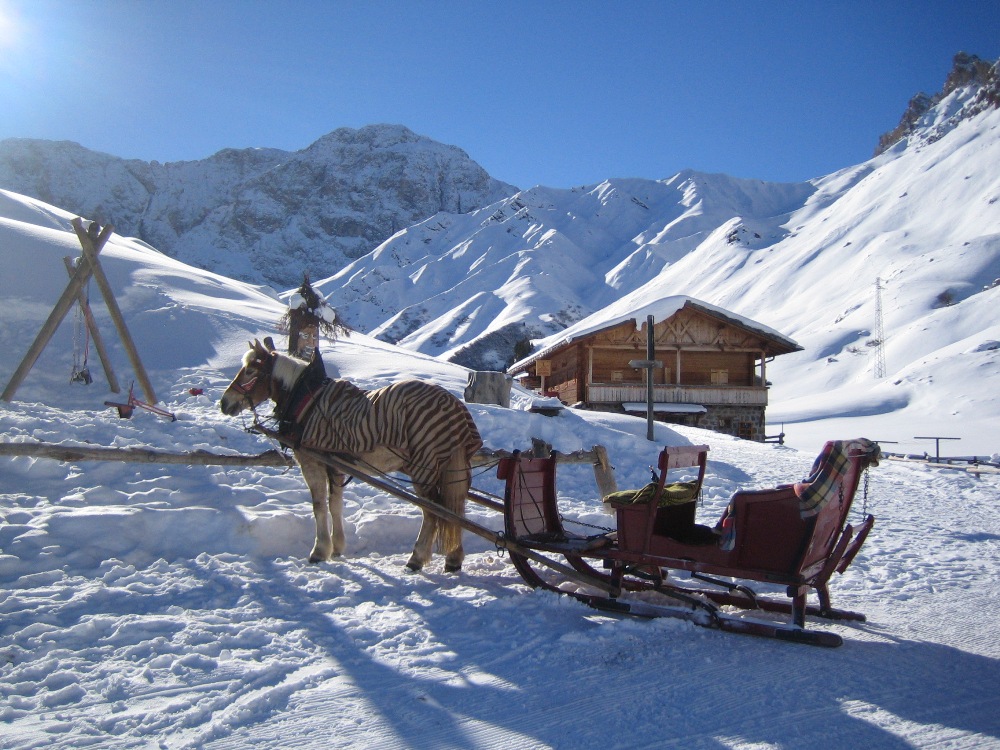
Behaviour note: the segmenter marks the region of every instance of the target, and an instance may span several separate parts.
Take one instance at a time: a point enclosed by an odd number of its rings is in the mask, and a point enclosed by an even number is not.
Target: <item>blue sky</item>
[[[771,2],[635,0],[630,2],[382,0],[368,2],[284,0],[0,0],[0,136],[68,140],[118,156],[163,162],[203,158],[225,147],[266,147],[297,151],[338,127],[395,122],[441,142],[459,146],[495,177],[522,187],[571,187],[614,177],[666,178],[685,168],[772,181],[798,181],[823,175],[869,159],[880,134],[896,126],[912,94],[937,92],[960,49],[994,61],[1000,56],[1000,1]]]

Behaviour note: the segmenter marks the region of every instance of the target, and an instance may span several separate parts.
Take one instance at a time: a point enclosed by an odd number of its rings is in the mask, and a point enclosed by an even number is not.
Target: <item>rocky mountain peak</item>
[[[952,69],[947,76],[941,92],[931,96],[921,91],[912,97],[898,125],[892,130],[880,136],[874,155],[880,155],[902,140],[923,130],[927,130],[925,140],[934,141],[961,121],[977,115],[986,109],[1000,107],[1000,62],[992,63],[964,52],[960,52],[954,57]],[[928,117],[931,110],[957,92],[958,106],[940,118]]]

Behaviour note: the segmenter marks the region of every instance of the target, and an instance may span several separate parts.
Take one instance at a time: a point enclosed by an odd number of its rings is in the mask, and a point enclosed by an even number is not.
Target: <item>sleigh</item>
[[[504,514],[506,539],[531,555],[510,549],[512,562],[527,584],[569,594],[597,609],[650,617],[665,616],[684,618],[704,626],[823,646],[840,646],[843,638],[831,632],[806,627],[807,617],[863,621],[864,614],[832,608],[828,583],[835,572],[843,573],[857,555],[875,520],[867,513],[856,528],[847,521],[858,486],[868,467],[877,464],[879,449],[876,443],[862,439],[826,443],[807,480],[770,489],[736,492],[715,527],[695,524],[695,507],[706,472],[708,446],[667,447],[660,453],[655,482],[630,497],[625,492],[611,498],[617,522],[616,531],[591,536],[575,535],[564,528],[556,502],[556,456],[536,459],[517,456],[501,461],[497,476],[505,481]],[[570,580],[553,576],[550,559],[563,558],[580,576]],[[770,593],[759,593],[749,584],[764,584]],[[671,481],[677,473],[687,474],[685,483]],[[815,593],[817,604],[808,603],[809,593]],[[655,592],[652,597],[630,592]]]
[[[467,499],[504,514],[504,532],[495,532],[417,495],[398,481],[342,454],[299,448],[299,453],[406,501],[491,542],[502,553],[508,553],[519,574],[529,585],[567,594],[599,610],[646,617],[678,617],[708,627],[820,646],[840,646],[843,641],[838,634],[806,627],[806,617],[863,621],[865,615],[831,607],[828,584],[833,573],[846,571],[863,544],[875,520],[867,512],[857,528],[846,522],[859,484],[868,467],[878,463],[878,444],[861,439],[827,443],[805,481],[769,489],[736,492],[715,528],[694,524],[695,499],[699,496],[706,472],[708,446],[666,447],[659,456],[656,481],[629,501],[616,499],[617,530],[587,536],[566,531],[556,501],[557,454],[541,459],[518,453],[499,459],[497,473],[506,484],[503,503],[472,489]],[[290,447],[288,437],[258,425],[255,429]],[[689,475],[682,485],[669,480],[679,470]],[[747,582],[766,584],[771,591],[757,593]],[[808,604],[808,593],[815,592],[819,604]],[[788,598],[779,598],[782,586]]]

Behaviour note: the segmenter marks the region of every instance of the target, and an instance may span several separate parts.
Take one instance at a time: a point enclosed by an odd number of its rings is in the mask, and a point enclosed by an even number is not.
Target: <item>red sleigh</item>
[[[511,559],[527,584],[567,593],[598,609],[647,616],[683,617],[701,625],[823,646],[839,646],[843,640],[835,633],[805,627],[807,615],[836,620],[864,620],[864,615],[831,607],[829,583],[834,572],[844,572],[859,552],[875,520],[866,514],[856,529],[847,518],[863,474],[879,460],[879,445],[864,439],[826,443],[807,480],[770,489],[736,492],[715,528],[694,524],[695,504],[705,475],[708,446],[666,447],[659,456],[657,482],[636,502],[621,501],[616,505],[617,531],[586,538],[565,531],[556,503],[555,478],[558,457],[535,459],[517,457],[502,460],[497,475],[505,481],[505,536],[531,552],[563,557],[580,574],[574,581],[595,581],[595,589],[572,590],[530,559],[511,550]],[[787,597],[757,594],[746,582],[784,585]],[[694,480],[679,486],[669,481],[676,469],[694,475]],[[637,591],[655,591],[662,595],[659,603],[628,594]],[[784,620],[752,616],[764,612],[788,614]],[[662,502],[670,495],[679,493],[681,502],[669,504]],[[690,572],[690,579],[680,580],[674,571]],[[808,593],[815,592],[818,602],[809,605]],[[733,614],[732,606],[748,612]],[[692,499],[683,503],[685,491]]]

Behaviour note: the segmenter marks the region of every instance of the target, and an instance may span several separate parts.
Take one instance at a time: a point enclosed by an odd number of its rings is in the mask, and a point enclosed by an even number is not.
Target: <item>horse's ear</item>
[[[257,356],[261,358],[266,358],[268,355],[268,350],[264,348],[260,341],[255,339],[251,344],[251,347]]]
[[[263,339],[263,343],[268,351],[273,352],[275,349],[274,343],[272,337],[268,336]]]

